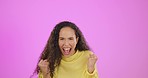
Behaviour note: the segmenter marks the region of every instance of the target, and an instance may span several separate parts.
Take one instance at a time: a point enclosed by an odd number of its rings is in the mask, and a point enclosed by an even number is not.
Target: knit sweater
[[[97,69],[95,64],[95,70],[91,74],[88,72],[87,65],[89,54],[92,54],[92,52],[87,50],[88,51],[79,51],[77,50],[75,54],[69,57],[62,57],[62,58],[61,62],[59,66],[55,68],[55,71],[54,78],[98,78],[98,74]],[[39,78],[43,78],[43,76],[41,72],[39,74]]]

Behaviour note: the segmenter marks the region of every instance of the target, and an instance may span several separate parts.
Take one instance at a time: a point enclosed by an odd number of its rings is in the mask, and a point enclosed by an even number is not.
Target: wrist
[[[89,66],[88,69],[88,71],[90,74],[94,72],[95,68],[94,66]]]
[[[43,78],[50,78],[50,74],[48,73],[43,73]]]

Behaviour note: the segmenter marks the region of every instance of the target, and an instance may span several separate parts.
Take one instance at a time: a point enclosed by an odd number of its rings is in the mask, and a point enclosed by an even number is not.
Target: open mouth
[[[71,48],[63,48],[64,55],[69,55],[71,50]]]

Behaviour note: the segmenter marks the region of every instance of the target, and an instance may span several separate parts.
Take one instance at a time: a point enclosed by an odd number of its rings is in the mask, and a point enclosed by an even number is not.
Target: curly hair
[[[88,46],[84,37],[82,33],[78,27],[73,23],[68,21],[65,21],[61,22],[56,25],[51,33],[46,45],[44,49],[39,58],[38,64],[40,60],[43,59],[43,60],[47,59],[49,63],[49,67],[48,65],[49,69],[51,78],[53,78],[54,74],[54,71],[57,66],[59,66],[62,58],[62,54],[59,47],[58,43],[59,35],[60,30],[64,27],[68,27],[72,28],[75,32],[76,37],[80,38],[79,39],[77,44],[76,45],[75,51],[76,50],[82,51],[89,50],[90,50],[89,46]],[[40,70],[39,66],[37,65],[36,69],[35,69],[34,73],[36,72],[38,74]]]

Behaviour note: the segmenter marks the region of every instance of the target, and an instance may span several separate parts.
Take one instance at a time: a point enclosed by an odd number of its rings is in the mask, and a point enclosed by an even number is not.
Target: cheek
[[[63,42],[59,41],[59,46],[61,47],[63,44]]]
[[[70,43],[74,48],[76,45],[76,41],[71,41]]]

